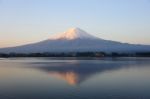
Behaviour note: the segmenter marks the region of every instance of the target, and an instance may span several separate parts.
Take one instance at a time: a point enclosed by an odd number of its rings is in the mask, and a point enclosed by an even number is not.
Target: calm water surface
[[[150,58],[111,58],[97,59],[79,58],[81,59],[75,58],[18,58],[10,58],[6,59],[2,58],[0,60],[0,99],[150,99]]]

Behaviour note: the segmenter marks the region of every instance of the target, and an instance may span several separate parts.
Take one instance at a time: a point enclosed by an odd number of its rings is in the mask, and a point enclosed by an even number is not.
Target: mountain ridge
[[[124,43],[119,42],[115,41],[105,40],[94,36],[90,34],[79,28],[71,28],[65,32],[58,34],[54,36],[49,37],[47,40],[41,41],[36,43],[28,44],[20,46],[6,48],[2,48],[0,49],[0,53],[12,53],[10,52],[19,53],[35,53],[52,52],[109,52],[124,52],[128,53],[139,52],[150,52],[150,45],[140,45]]]

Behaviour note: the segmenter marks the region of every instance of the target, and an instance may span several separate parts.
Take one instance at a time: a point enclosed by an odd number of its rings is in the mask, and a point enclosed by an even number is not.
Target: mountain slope
[[[66,32],[51,36],[50,38],[44,41],[39,42],[37,43],[29,44],[21,46],[6,48],[4,48],[0,49],[0,53],[8,53],[12,52],[19,53],[32,53],[53,52],[83,52],[92,51],[92,52],[96,51],[113,52],[145,52],[150,51],[150,46],[146,45],[138,45],[123,43],[112,41],[101,39],[93,36],[78,28],[73,28],[66,31]]]

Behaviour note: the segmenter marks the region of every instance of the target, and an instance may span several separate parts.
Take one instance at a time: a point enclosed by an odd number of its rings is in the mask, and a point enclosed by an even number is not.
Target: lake
[[[0,58],[0,99],[150,99],[150,58],[138,58],[134,57],[130,58],[122,57],[124,58]]]

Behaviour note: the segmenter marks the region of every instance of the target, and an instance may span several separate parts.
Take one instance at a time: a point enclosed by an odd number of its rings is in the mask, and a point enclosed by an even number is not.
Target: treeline
[[[0,57],[104,57],[105,55],[105,53],[101,52],[75,52],[61,53],[51,53],[45,52],[47,53],[31,53],[27,54],[23,53],[10,53],[8,54],[4,53],[0,53]]]
[[[31,53],[27,54],[23,53],[10,53],[8,54],[4,53],[0,53],[0,57],[150,57],[150,52],[140,52],[132,54],[130,53],[118,53],[114,52],[110,53],[100,52],[76,52],[60,53],[51,53],[45,52],[47,53]]]

